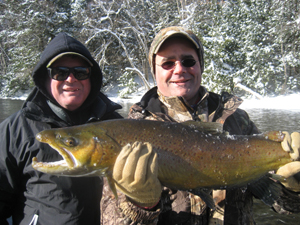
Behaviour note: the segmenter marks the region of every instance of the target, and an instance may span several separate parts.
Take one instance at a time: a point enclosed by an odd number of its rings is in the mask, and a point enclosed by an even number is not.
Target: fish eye
[[[67,138],[64,140],[65,145],[70,146],[68,147],[73,147],[77,145],[77,142],[75,138],[71,137]]]

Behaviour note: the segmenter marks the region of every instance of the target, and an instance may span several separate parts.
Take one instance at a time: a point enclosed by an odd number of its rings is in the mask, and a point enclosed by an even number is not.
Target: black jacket
[[[39,161],[50,162],[57,161],[63,158],[58,153],[46,144],[38,142],[35,138],[36,133],[46,129],[69,126],[71,125],[117,118],[122,118],[115,110],[122,107],[112,102],[99,91],[101,86],[102,75],[99,67],[82,44],[74,39],[64,34],[59,34],[48,46],[42,56],[40,62],[34,71],[33,76],[36,86],[23,105],[22,109],[2,122],[0,126],[1,131],[0,144],[0,224],[6,224],[6,218],[12,216],[14,224],[31,224],[35,221],[39,224],[100,224],[100,202],[102,190],[102,180],[98,177],[84,177],[80,178],[60,177],[39,172],[33,169],[31,165],[33,157],[37,157]],[[84,55],[93,62],[92,72],[92,91],[84,105],[78,110],[71,112],[63,109],[48,95],[40,81],[46,77],[44,68],[48,61],[56,54],[64,51],[75,51]]]

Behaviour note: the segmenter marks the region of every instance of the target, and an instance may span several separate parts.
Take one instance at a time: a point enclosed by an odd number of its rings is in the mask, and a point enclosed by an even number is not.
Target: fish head
[[[119,152],[119,145],[113,139],[106,135],[105,130],[97,128],[92,125],[81,126],[44,130],[36,135],[36,139],[41,142],[49,144],[54,149],[62,156],[62,160],[54,162],[38,162],[36,157],[33,158],[32,165],[34,169],[45,173],[64,176],[99,176],[106,175],[107,172],[112,170],[114,162]]]

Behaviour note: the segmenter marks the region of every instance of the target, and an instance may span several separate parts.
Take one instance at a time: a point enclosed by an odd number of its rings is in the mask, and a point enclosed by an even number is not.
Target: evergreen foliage
[[[104,86],[117,85],[128,88],[119,95],[125,96],[135,90],[140,85],[144,85],[147,89],[156,84],[148,66],[148,53],[151,41],[157,32],[162,28],[173,25],[184,26],[194,31],[203,42],[205,50],[205,70],[203,74],[203,84],[210,90],[218,92],[224,90],[246,94],[235,88],[235,80],[240,80],[242,84],[263,95],[271,95],[298,92],[300,88],[300,23],[299,0],[231,0],[227,1],[187,0],[183,1],[153,0],[46,0],[0,0],[0,96],[13,96],[17,91],[30,89],[33,85],[30,77],[33,69],[39,59],[41,53],[50,40],[60,32],[65,32],[75,37],[86,45],[99,64],[104,74]]]

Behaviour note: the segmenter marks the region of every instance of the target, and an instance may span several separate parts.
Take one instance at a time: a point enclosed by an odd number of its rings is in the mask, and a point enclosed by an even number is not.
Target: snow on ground
[[[146,91],[145,87],[141,87],[137,89],[139,90],[135,92],[125,97],[127,98],[121,98],[118,96],[119,92],[119,89],[114,88],[110,88],[106,90],[104,90],[104,94],[106,94],[111,101],[118,103],[122,105],[126,105],[124,104],[129,103],[133,104],[139,102],[144,94],[145,94],[147,90]]]
[[[258,99],[254,97],[245,99],[242,97],[244,101],[240,107],[240,108],[245,109],[259,108],[266,109],[277,109],[296,110],[300,110],[300,105],[299,101],[300,97],[300,93],[295,94],[284,95],[273,97],[263,97],[262,99]],[[138,91],[129,95],[124,98],[120,98],[118,95],[120,91],[120,87],[113,87],[107,88],[102,90],[104,94],[105,94],[113,101],[122,105],[124,105],[128,103],[133,104],[139,102],[142,96],[146,93],[146,89],[143,86],[138,89]],[[16,99],[25,100],[30,92],[30,91],[24,93],[19,93],[12,99]]]
[[[298,94],[283,95],[274,97],[263,97],[261,100],[253,98],[249,99],[244,99],[244,101],[240,107],[240,108],[245,109],[253,108],[272,109],[277,109],[296,110],[300,110],[300,105],[299,101],[300,97],[300,93],[296,93]]]

